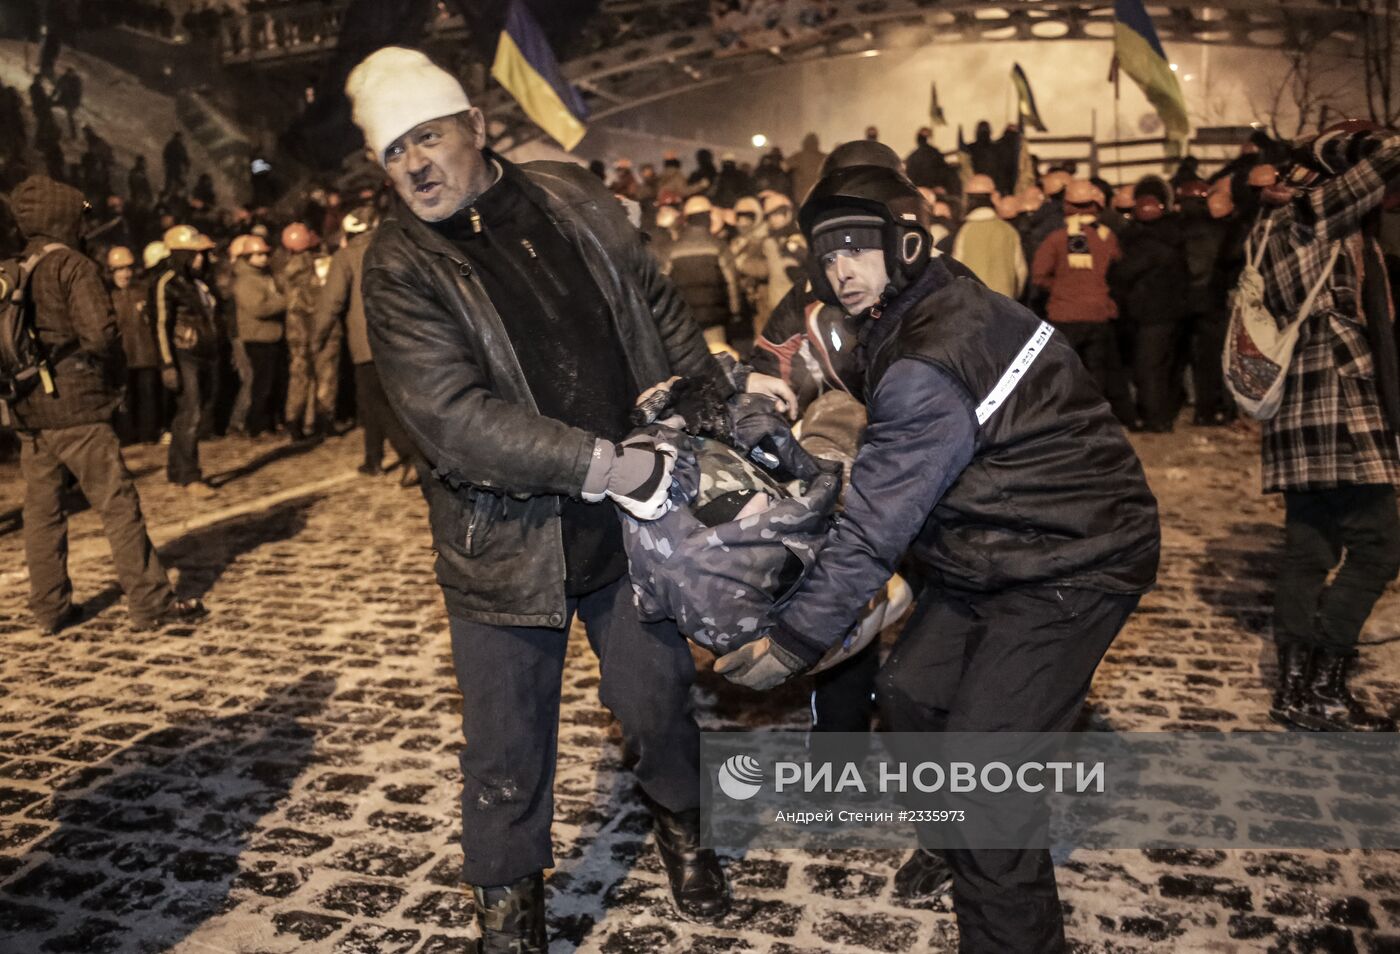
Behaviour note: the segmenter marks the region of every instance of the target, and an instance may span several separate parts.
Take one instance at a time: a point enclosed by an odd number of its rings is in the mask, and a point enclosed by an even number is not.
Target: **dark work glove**
[[[803,481],[810,481],[823,472],[817,461],[798,444],[785,417],[780,413],[772,399],[759,394],[741,394],[729,401],[730,427],[734,444],[749,453],[752,458],[771,470],[782,470]]]

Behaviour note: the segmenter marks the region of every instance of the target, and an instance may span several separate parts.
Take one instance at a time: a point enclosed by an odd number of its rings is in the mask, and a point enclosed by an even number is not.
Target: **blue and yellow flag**
[[[1115,0],[1115,56],[1122,69],[1136,82],[1163,121],[1169,146],[1183,153],[1190,133],[1190,124],[1182,91],[1159,40],[1151,20],[1141,0]]]
[[[584,136],[586,129],[587,107],[577,89],[564,80],[553,51],[535,19],[521,0],[511,0],[504,29],[500,37],[491,75],[511,93],[528,116],[566,149],[572,150]]]

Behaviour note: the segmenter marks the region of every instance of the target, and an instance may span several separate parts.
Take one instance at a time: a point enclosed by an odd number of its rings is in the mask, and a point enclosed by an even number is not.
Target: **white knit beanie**
[[[422,52],[401,47],[385,47],[368,56],[349,75],[344,89],[352,104],[352,118],[380,162],[384,162],[386,149],[394,140],[421,123],[468,110],[471,105],[460,82],[449,73],[436,65]]]

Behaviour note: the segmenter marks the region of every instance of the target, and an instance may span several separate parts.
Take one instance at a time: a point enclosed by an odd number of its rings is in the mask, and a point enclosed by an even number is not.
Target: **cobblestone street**
[[[212,614],[199,628],[132,634],[95,515],[75,516],[70,559],[77,595],[93,618],[55,638],[38,635],[27,614],[17,467],[0,474],[0,953],[81,952],[436,954],[464,951],[472,930],[472,900],[459,881],[458,708],[444,612],[433,576],[424,502],[417,491],[357,476],[359,432],[306,449],[228,439],[209,446],[205,468],[224,489],[212,502],[188,501],[163,481],[164,448],[138,448],[128,454],[155,538],[184,595],[202,596]],[[576,631],[565,676],[555,833],[557,866],[548,879],[554,952],[823,954],[956,951],[956,929],[948,902],[897,898],[891,883],[901,852],[753,852],[728,864],[738,903],[720,925],[691,925],[675,919],[649,838],[649,819],[622,768],[618,731],[597,699],[597,663]],[[1118,729],[1272,730],[1266,711],[1273,669],[1269,622],[1274,559],[1281,542],[1282,502],[1259,495],[1257,438],[1249,431],[1182,429],[1137,440],[1164,515],[1162,578],[1100,668],[1086,719]],[[1069,933],[1078,952],[1400,952],[1400,852],[1078,851],[1057,860]],[[704,728],[806,727],[806,695],[799,685],[763,698],[728,688],[704,660],[696,697]],[[1390,591],[1369,624],[1358,689],[1371,705],[1395,711],[1400,701],[1400,592]]]

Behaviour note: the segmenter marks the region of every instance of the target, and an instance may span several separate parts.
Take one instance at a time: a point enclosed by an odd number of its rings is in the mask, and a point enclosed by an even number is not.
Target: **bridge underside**
[[[712,19],[708,0],[606,0],[564,66],[565,75],[583,91],[595,121],[692,90],[727,83],[802,62],[945,44],[1110,39],[1114,30],[1112,5],[1072,0],[950,0],[830,0],[812,7],[825,9],[825,15],[799,24],[781,24],[772,29],[733,29]],[[1148,7],[1164,45],[1183,42],[1284,50],[1304,45],[1322,52],[1356,55],[1367,15],[1346,0],[1326,4],[1311,0],[1217,0],[1211,3]],[[470,90],[492,117],[491,135],[498,146],[521,145],[544,135],[503,90],[488,82],[479,63],[465,74]],[[275,66],[279,61],[312,59],[333,47],[334,30],[318,30],[315,44],[260,51],[244,40],[239,54],[225,53],[225,62]],[[460,53],[468,38],[460,17],[436,22],[427,44]]]

